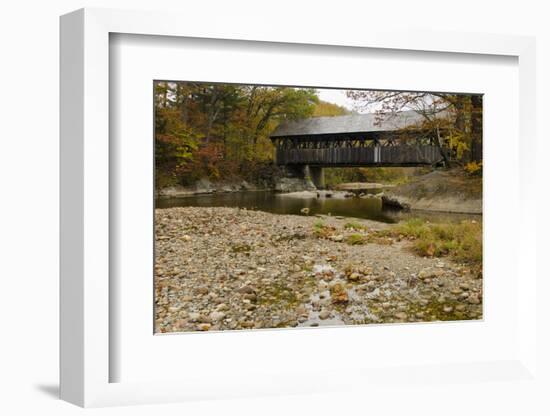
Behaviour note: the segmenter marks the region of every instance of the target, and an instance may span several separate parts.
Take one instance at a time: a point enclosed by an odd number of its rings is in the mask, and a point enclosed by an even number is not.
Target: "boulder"
[[[410,211],[410,205],[406,203],[400,201],[395,197],[383,194],[381,197],[382,202],[383,206],[385,206],[406,211]]]

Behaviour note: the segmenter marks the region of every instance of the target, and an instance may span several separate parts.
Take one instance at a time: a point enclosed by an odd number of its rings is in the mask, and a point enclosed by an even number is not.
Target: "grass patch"
[[[477,221],[465,220],[458,223],[429,223],[419,219],[411,219],[390,229],[389,233],[395,237],[407,237],[414,240],[413,247],[416,253],[423,256],[433,257],[450,256],[458,261],[480,265],[482,260],[482,224]]]
[[[394,241],[390,234],[388,232],[382,231],[375,231],[377,232],[370,233],[367,237],[366,241],[369,243],[373,243],[381,245],[392,245]]]
[[[273,283],[266,291],[267,298],[270,298],[271,303],[275,303],[280,305],[286,308],[292,307],[296,305],[298,301],[295,291],[290,287],[282,283]]]
[[[366,239],[363,235],[359,234],[351,234],[347,236],[346,235],[345,241],[347,244],[352,245],[362,245],[366,243]]]
[[[323,223],[325,222],[319,220],[314,223],[314,229],[321,229],[327,226]]]
[[[313,226],[313,232],[317,238],[328,238],[333,234],[336,229],[334,227],[326,225],[321,221],[316,221]]]
[[[246,244],[242,243],[244,244],[233,244],[231,247],[231,251],[234,253],[248,253],[250,252],[252,248],[250,245]]]
[[[355,222],[349,222],[344,225],[344,229],[348,229],[360,231],[367,230],[367,227],[359,223]]]

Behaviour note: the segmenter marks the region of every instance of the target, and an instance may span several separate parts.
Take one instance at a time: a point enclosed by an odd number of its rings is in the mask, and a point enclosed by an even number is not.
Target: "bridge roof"
[[[327,117],[315,117],[297,120],[293,120],[283,121],[270,136],[271,138],[301,136],[332,135],[338,135],[400,130],[401,129],[421,124],[423,116],[412,110],[385,115],[381,117],[373,113],[348,115]]]

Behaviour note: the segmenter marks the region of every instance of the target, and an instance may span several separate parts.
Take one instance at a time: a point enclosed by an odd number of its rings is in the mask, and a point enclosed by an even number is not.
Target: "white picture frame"
[[[425,384],[459,379],[487,390],[487,394],[498,394],[481,381],[516,383],[524,387],[527,379],[531,389],[540,383],[536,359],[537,333],[535,237],[536,219],[529,211],[535,193],[533,188],[536,114],[535,42],[533,38],[516,36],[458,33],[438,33],[373,27],[368,30],[350,29],[329,34],[321,28],[305,31],[289,28],[282,32],[276,24],[253,25],[241,34],[235,33],[230,23],[222,19],[205,28],[198,22],[182,18],[176,14],[98,9],[83,9],[61,17],[61,349],[61,398],[84,407],[190,400],[200,398],[234,397],[270,394],[323,392],[389,383],[396,386],[416,380]],[[191,378],[181,381],[111,382],[110,366],[119,358],[110,348],[110,312],[113,308],[109,280],[112,264],[109,251],[110,207],[110,172],[113,168],[109,155],[109,36],[116,33],[155,36],[218,39],[254,42],[273,42],[291,44],[415,51],[427,51],[444,54],[499,55],[518,58],[519,71],[519,138],[530,145],[519,147],[520,222],[517,239],[517,264],[509,265],[516,273],[523,272],[517,293],[517,348],[505,359],[456,364],[452,362],[425,365],[421,362],[413,368],[336,369],[332,382],[319,382],[318,374],[292,374],[287,372],[251,382],[236,382],[228,387],[233,375],[223,375],[223,383],[214,383],[210,380]],[[277,336],[273,331],[262,336]]]

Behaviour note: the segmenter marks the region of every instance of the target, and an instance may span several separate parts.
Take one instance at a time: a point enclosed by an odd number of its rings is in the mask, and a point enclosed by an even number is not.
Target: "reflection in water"
[[[389,223],[394,223],[410,217],[420,217],[431,221],[444,220],[458,220],[477,217],[473,215],[467,215],[423,212],[404,213],[399,211],[383,209],[380,198],[348,198],[344,199],[322,198],[298,198],[284,195],[269,191],[243,191],[245,192],[220,193],[156,200],[156,208],[162,208],[191,206],[200,207],[237,207],[281,214],[302,215],[300,211],[304,208],[309,208],[309,216],[317,214],[360,218]]]
[[[302,215],[300,211],[305,207],[309,208],[309,216],[318,214],[362,218],[390,223],[396,221],[389,213],[382,209],[381,199],[375,198],[351,198],[343,199],[321,198],[299,198],[283,195],[268,191],[249,191],[247,192],[222,193],[199,195],[180,198],[158,199],[156,203],[157,208],[165,208],[179,206],[218,207],[238,207],[263,211],[280,214]]]

